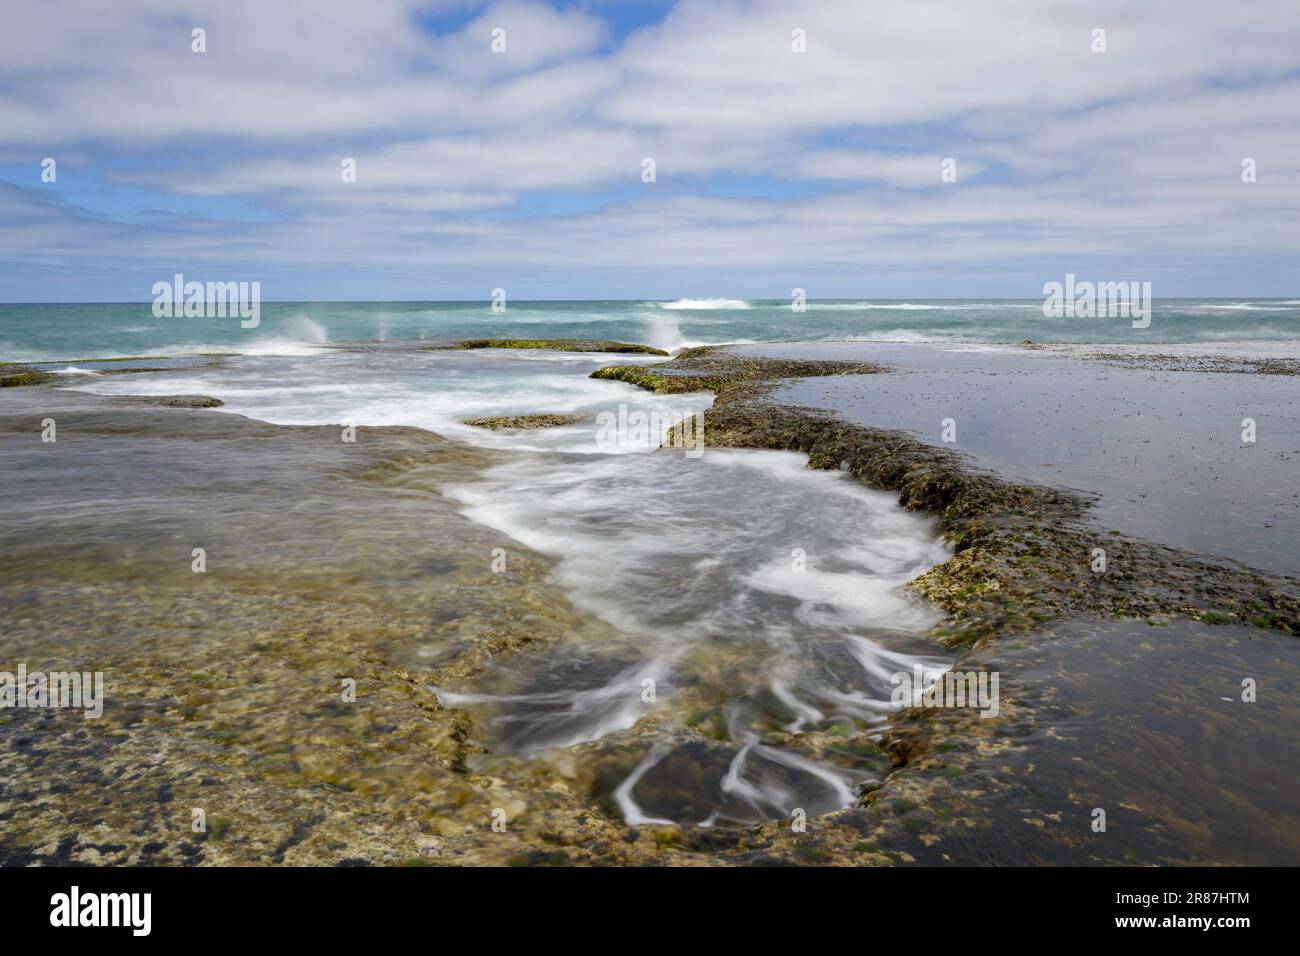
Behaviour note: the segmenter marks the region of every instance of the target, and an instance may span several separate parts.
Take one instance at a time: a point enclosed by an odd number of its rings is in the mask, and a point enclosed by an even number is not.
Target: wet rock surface
[[[0,377],[0,387],[25,387],[51,383],[57,380],[57,376],[49,372],[38,370],[19,369],[15,370],[6,370]]]
[[[322,348],[350,351],[430,351],[496,349],[538,350],[580,353],[601,353],[638,354],[667,357],[669,353],[661,349],[642,344],[605,340],[562,338],[531,339],[526,338],[482,338],[458,341],[390,340],[360,340],[323,343]]]
[[[1162,352],[1149,347],[1140,351],[1109,350],[1098,346],[1047,345],[1027,341],[1020,344],[1022,348],[1045,351],[1118,367],[1166,372],[1186,372],[1228,374],[1251,374],[1293,376],[1300,375],[1300,359],[1281,356],[1256,357],[1227,354],[1200,354],[1186,350],[1180,353]]]
[[[511,349],[535,349],[585,353],[591,352],[634,353],[662,356],[669,355],[666,351],[646,345],[605,340],[569,339],[474,339],[460,342],[451,347],[462,349],[502,348]]]
[[[222,400],[210,396],[198,395],[177,395],[175,396],[133,396],[116,398],[112,400],[113,404],[128,406],[153,406],[183,408],[216,408],[225,405]]]
[[[714,347],[699,347],[683,350],[669,362],[650,366],[617,366],[599,369],[592,374],[593,378],[621,381],[662,394],[712,390],[721,399],[754,398],[771,390],[779,379],[871,374],[889,371],[886,367],[875,363],[740,356]]]
[[[551,413],[514,416],[493,416],[481,418],[466,419],[463,424],[490,429],[541,429],[575,424],[584,420],[584,416],[576,414]]]

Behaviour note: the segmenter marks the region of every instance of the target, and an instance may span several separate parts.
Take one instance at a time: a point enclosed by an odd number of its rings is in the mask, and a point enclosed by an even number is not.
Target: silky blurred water
[[[799,808],[814,814],[849,806],[883,770],[881,758],[862,749],[892,715],[890,674],[948,665],[926,633],[939,615],[897,589],[948,556],[932,519],[903,511],[891,496],[863,488],[845,475],[812,470],[793,452],[658,448],[670,424],[708,407],[711,393],[659,396],[626,384],[590,378],[593,369],[613,363],[663,361],[662,357],[522,350],[323,349],[300,355],[242,355],[204,364],[117,375],[110,365],[71,365],[58,390],[22,390],[22,401],[39,404],[42,393],[128,401],[134,396],[207,395],[225,404],[185,418],[209,428],[244,417],[281,426],[332,426],[347,459],[344,428],[354,427],[355,448],[364,456],[384,426],[415,426],[506,457],[482,474],[434,484],[441,507],[450,502],[481,527],[499,532],[504,554],[519,544],[556,562],[551,578],[581,614],[609,626],[573,632],[561,646],[491,666],[467,683],[437,688],[441,701],[482,715],[495,752],[533,757],[583,744],[597,745],[582,758],[597,767],[610,760],[621,771],[594,793],[625,819],[701,823],[774,819]],[[157,524],[192,523],[204,503],[189,499],[179,515],[155,506],[158,485],[241,485],[246,479],[268,494],[262,507],[245,515],[227,514],[205,540],[283,551],[285,542],[328,527],[319,557],[297,557],[286,569],[286,581],[325,567],[327,581],[374,561],[373,535],[392,525],[387,515],[370,523],[355,505],[313,520],[311,508],[289,507],[294,492],[247,472],[249,455],[204,454],[218,446],[198,443],[172,476],[136,472],[155,443],[147,430],[108,445],[121,456],[89,481],[93,500],[79,504],[74,476],[58,473],[62,494],[52,502],[37,446],[25,447],[23,494],[44,502],[38,513],[52,526],[71,509],[87,542],[44,536],[47,572],[92,546],[97,567],[123,526],[130,541]],[[463,424],[463,418],[531,413],[573,413],[574,424],[551,429],[494,431]],[[417,562],[387,571],[386,596],[420,592],[428,570]],[[294,448],[267,444],[265,452],[292,486]],[[639,416],[657,423],[637,439],[601,424]],[[693,767],[689,784],[664,793],[663,772],[684,764]],[[422,645],[391,652],[403,662],[443,650]],[[34,523],[25,521],[18,536],[30,564]],[[78,442],[79,422],[65,423],[59,442]],[[428,535],[445,535],[446,521],[430,517]],[[318,501],[317,480],[303,486],[304,500]],[[182,419],[155,412],[154,430]],[[639,726],[646,733],[630,746],[625,733]],[[485,594],[493,580],[483,553]],[[409,499],[397,520],[411,522]],[[344,553],[324,541],[349,542]]]

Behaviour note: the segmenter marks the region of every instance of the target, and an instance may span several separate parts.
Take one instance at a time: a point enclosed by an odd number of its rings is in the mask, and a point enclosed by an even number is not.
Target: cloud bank
[[[280,3],[70,2],[11,5],[0,41],[0,295],[5,300],[145,299],[152,280],[175,272],[262,280],[267,298],[484,298],[494,286],[524,297],[786,296],[796,284],[813,296],[1038,295],[1043,282],[1069,271],[1155,281],[1156,295],[1293,295],[1300,235],[1300,9],[1290,0],[1226,4],[1045,0],[680,2],[663,4],[294,0]],[[44,157],[57,160],[57,181],[41,181]],[[192,52],[192,29],[205,30],[206,53]],[[943,160],[955,160],[956,182],[941,179]],[[1255,160],[1256,182],[1241,181],[1245,159]],[[340,176],[344,159],[355,160],[355,183]],[[655,181],[643,181],[644,159],[654,159]]]

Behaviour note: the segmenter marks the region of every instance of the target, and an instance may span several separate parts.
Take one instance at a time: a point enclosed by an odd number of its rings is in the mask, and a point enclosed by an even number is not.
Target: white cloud
[[[682,1],[665,19],[614,44],[598,13],[519,0],[489,6],[397,0],[192,4],[71,1],[15,6],[0,37],[0,159],[19,164],[48,155],[107,184],[205,199],[244,198],[271,212],[271,223],[127,225],[76,213],[58,191],[0,189],[0,255],[12,262],[143,263],[191,257],[318,269],[368,264],[424,270],[576,263],[595,269],[825,270],[1095,255],[1169,257],[1300,253],[1300,116],[1300,14],[1291,0],[1240,5],[1100,0],[1083,9],[1067,0],[722,2]],[[755,177],[789,184],[784,198],[710,195]],[[515,205],[538,192],[555,197],[559,211],[533,215]],[[446,12],[466,25],[438,36],[419,27]],[[949,155],[958,161],[959,183],[940,183],[938,163]],[[190,27],[208,30],[208,54],[189,52]],[[1259,182],[1240,183],[1240,160],[1258,160]],[[656,158],[658,183],[640,183],[641,159]],[[490,52],[491,28],[507,29],[507,53]],[[357,159],[358,182],[339,181],[343,157]],[[1107,30],[1107,53],[1089,50],[1094,27]],[[795,26],[807,31],[807,53],[789,48]],[[595,209],[569,198],[607,196]]]

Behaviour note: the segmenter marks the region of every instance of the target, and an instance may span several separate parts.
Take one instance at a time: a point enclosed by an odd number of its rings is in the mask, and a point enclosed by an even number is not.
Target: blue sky
[[[74,0],[7,10],[0,57],[0,301],[148,300],[152,283],[177,271],[202,279],[261,281],[266,299],[479,299],[501,286],[514,298],[787,297],[796,285],[813,297],[1038,296],[1043,284],[1069,272],[1098,279],[1152,281],[1156,296],[1295,296],[1300,227],[1300,11],[1293,2],[1259,2],[1250,16],[1231,5],[1030,0],[919,3],[890,0],[467,2],[288,0],[282,4]],[[206,53],[191,51],[193,28],[206,30]],[[56,160],[57,180],[41,182],[43,158]],[[341,180],[342,160],[356,160],[356,182]],[[943,160],[956,161],[956,182],[942,180]],[[644,159],[655,160],[655,181],[642,180]],[[493,30],[505,30],[505,50],[493,51]],[[1250,159],[1257,178],[1243,183],[1242,162]]]

